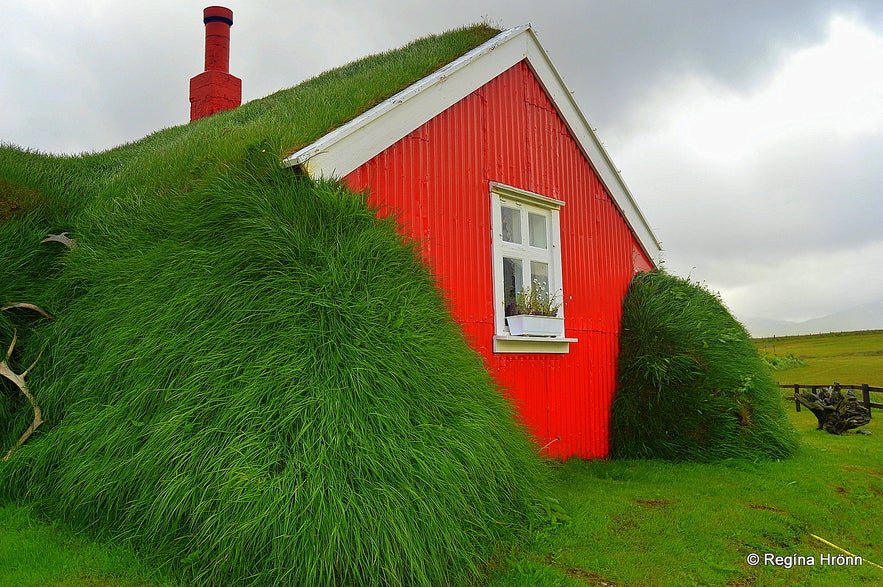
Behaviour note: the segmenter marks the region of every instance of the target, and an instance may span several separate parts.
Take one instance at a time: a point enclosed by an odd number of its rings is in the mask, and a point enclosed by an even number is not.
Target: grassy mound
[[[784,413],[780,393],[745,329],[730,314],[717,297],[698,285],[658,271],[636,276],[624,302],[619,367],[619,384],[612,410],[611,455],[620,458],[660,458],[672,460],[711,461],[728,458],[785,458],[796,451],[796,436]]]
[[[5,265],[0,302],[33,302],[56,314],[54,322],[22,309],[0,313],[0,345],[17,331],[20,341],[10,362],[19,372],[41,355],[27,381],[44,411],[45,424],[0,469],[0,498],[29,501],[40,512],[103,537],[129,539],[153,565],[175,569],[199,585],[424,585],[460,584],[524,530],[541,490],[543,470],[534,449],[481,363],[449,316],[443,299],[411,246],[396,235],[394,221],[377,219],[363,197],[335,183],[316,183],[279,167],[279,155],[395,90],[487,37],[482,27],[443,35],[444,51],[430,41],[418,42],[412,65],[401,52],[375,57],[279,94],[109,152],[81,157],[49,157],[0,145],[0,179],[16,188],[0,227],[0,257]],[[16,387],[0,380],[0,448],[11,447],[33,416]],[[311,112],[329,95],[346,103],[332,117],[296,123],[291,112]],[[77,240],[77,249],[40,241],[46,234],[66,231]],[[347,87],[387,78],[387,88],[354,97]]]
[[[90,224],[104,223],[101,237],[84,237],[68,256],[58,287],[78,294],[55,321],[34,331],[22,364],[39,348],[45,350],[32,379],[47,421],[45,429],[0,469],[5,494],[34,502],[49,514],[108,535],[126,535],[158,562],[189,567],[196,582],[208,584],[430,584],[457,580],[490,555],[489,547],[513,540],[531,507],[538,471],[532,447],[513,422],[509,408],[445,311],[443,301],[410,247],[400,242],[390,221],[377,220],[364,201],[333,184],[317,185],[276,169],[261,176],[223,177],[185,198],[159,198],[94,208]]]

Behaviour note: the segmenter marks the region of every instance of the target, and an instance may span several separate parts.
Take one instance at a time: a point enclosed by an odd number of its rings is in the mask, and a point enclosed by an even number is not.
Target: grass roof
[[[403,49],[367,58],[233,110],[152,135],[111,151],[74,157],[49,156],[8,146],[0,147],[0,302],[36,303],[58,317],[52,321],[21,308],[0,312],[0,346],[19,338],[8,364],[19,372],[39,358],[27,381],[43,410],[45,424],[0,467],[0,499],[26,500],[48,515],[104,536],[128,538],[153,562],[204,585],[409,585],[454,584],[478,573],[496,550],[522,534],[539,495],[542,473],[534,450],[505,400],[447,312],[444,300],[411,246],[396,234],[393,219],[377,219],[364,198],[334,183],[317,183],[279,166],[280,159],[486,40],[496,32],[480,25],[416,41]],[[31,421],[30,406],[11,382],[0,379],[0,443],[5,453]],[[47,234],[68,231],[78,248],[40,242]]]
[[[244,104],[238,108],[187,124],[158,131],[138,141],[102,152],[73,157],[46,155],[7,144],[0,145],[0,195],[0,222],[17,210],[20,204],[8,198],[12,186],[43,196],[50,206],[81,204],[105,189],[116,191],[125,184],[130,189],[188,190],[205,178],[231,167],[239,167],[260,154],[264,160],[281,159],[322,136],[498,34],[499,30],[479,24],[419,39],[401,48],[367,57],[316,76],[296,86]]]

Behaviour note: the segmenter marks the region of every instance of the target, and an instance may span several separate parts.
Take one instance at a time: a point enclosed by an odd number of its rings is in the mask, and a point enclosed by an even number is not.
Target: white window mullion
[[[534,277],[545,285],[549,293],[563,302],[564,294],[561,276],[562,271],[560,241],[560,210],[564,202],[515,188],[491,183],[491,238],[493,266],[494,316],[495,327],[494,352],[534,352],[557,353],[568,352],[569,344],[577,339],[561,337],[512,337],[508,331],[506,319],[506,306],[513,302],[517,291],[534,285]],[[559,318],[563,318],[563,305],[558,312]]]

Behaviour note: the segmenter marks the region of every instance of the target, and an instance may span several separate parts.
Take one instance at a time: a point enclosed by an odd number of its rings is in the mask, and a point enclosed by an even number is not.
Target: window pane
[[[522,273],[523,263],[521,259],[503,257],[503,264],[504,303],[506,316],[515,314],[515,308],[516,294],[523,288],[523,280]]]
[[[528,215],[529,229],[529,242],[530,246],[546,249],[547,247],[547,231],[546,216],[541,214],[529,213]]]
[[[535,261],[531,261],[530,265],[531,273],[531,285],[535,288],[542,288],[546,293],[550,294],[554,293],[549,291],[549,265],[546,263]]]
[[[502,239],[507,242],[522,244],[521,227],[521,213],[519,209],[504,207],[501,208]]]

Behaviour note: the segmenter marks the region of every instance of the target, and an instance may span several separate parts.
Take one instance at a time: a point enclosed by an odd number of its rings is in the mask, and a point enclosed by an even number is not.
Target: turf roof
[[[493,36],[497,32],[482,25],[416,41],[402,49],[367,58],[259,100],[95,155],[54,156],[0,146],[0,302],[33,302],[57,315],[55,322],[23,310],[0,312],[0,344],[19,338],[10,364],[20,371],[40,357],[28,380],[43,409],[45,423],[0,469],[0,499],[26,500],[47,515],[105,536],[129,539],[158,565],[205,585],[429,585],[474,579],[499,548],[521,537],[542,493],[538,456],[497,388],[445,309],[443,298],[412,248],[397,235],[391,219],[378,219],[362,198],[333,183],[314,182],[280,166],[281,156],[319,137]],[[0,379],[0,445],[8,448],[31,421],[30,407],[10,382]],[[57,243],[39,243],[47,233],[69,232],[80,245],[71,251]]]
[[[102,188],[102,183],[119,181],[118,175],[128,176],[124,181],[135,187],[190,190],[204,175],[213,175],[227,166],[254,165],[255,159],[278,160],[315,140],[498,34],[498,30],[482,23],[418,39],[398,49],[369,56],[311,78],[293,87],[247,103],[238,108],[187,124],[158,131],[138,141],[102,152],[75,157],[47,156],[6,144],[0,145],[0,179],[19,188],[45,192],[49,205],[69,202],[73,192],[82,192],[73,197],[74,202],[81,202]],[[25,207],[11,201],[0,201],[0,221],[23,208],[31,208],[32,196]]]

